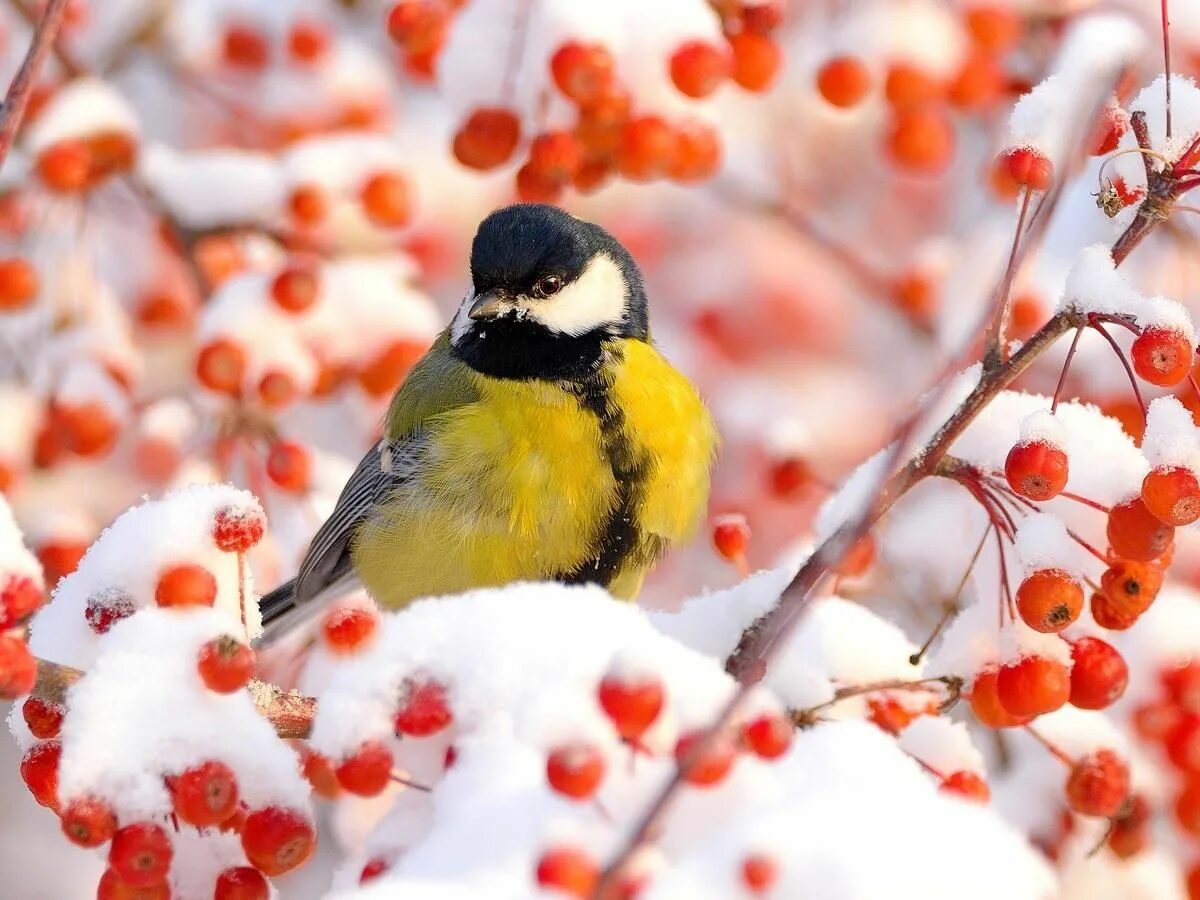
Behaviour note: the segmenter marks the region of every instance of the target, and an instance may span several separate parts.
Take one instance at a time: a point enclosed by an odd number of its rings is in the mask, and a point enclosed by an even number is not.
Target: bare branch
[[[0,166],[2,166],[14,142],[16,134],[24,117],[37,77],[53,47],[63,23],[69,0],[49,0],[44,16],[34,26],[30,48],[9,88],[0,112]]]

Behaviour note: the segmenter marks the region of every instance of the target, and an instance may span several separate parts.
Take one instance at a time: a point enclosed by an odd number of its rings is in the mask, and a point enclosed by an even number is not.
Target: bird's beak
[[[482,320],[495,319],[500,317],[516,308],[512,300],[492,292],[488,292],[477,297],[467,313],[471,320]]]

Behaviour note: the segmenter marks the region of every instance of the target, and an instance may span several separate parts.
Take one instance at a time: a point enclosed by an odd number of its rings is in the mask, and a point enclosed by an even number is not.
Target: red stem
[[[1076,330],[1062,369],[1053,397],[1051,407],[1051,414],[1055,414],[1068,372],[1077,348],[1084,326],[1081,324]]]
[[[1172,136],[1171,68],[1170,37],[1169,6],[1169,0],[1161,0],[1161,25],[1164,61],[1165,87],[1165,135],[1168,142]]]
[[[1124,353],[1114,339],[1097,320],[1089,324],[1106,339],[1121,362],[1128,376],[1133,391],[1145,422],[1147,415],[1147,409],[1139,388],[1136,377]]]

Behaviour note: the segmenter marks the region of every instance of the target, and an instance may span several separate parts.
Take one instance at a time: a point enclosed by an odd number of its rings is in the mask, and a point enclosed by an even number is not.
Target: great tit
[[[399,608],[415,598],[523,580],[598,583],[622,599],[635,597],[647,572],[672,544],[690,535],[704,516],[717,433],[694,387],[651,344],[643,277],[629,252],[606,230],[549,205],[521,204],[495,211],[480,224],[471,249],[472,287],[450,324],[400,386],[389,405],[382,440],[364,456],[313,540],[295,578],[261,599],[267,642],[281,634],[322,600],[361,585],[384,607]]]

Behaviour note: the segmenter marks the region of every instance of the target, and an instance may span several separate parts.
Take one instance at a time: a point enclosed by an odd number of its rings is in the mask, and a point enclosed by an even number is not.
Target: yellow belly
[[[496,379],[470,373],[476,400],[428,417],[420,424],[425,448],[421,463],[358,535],[353,547],[354,568],[377,601],[394,608],[415,598],[516,581],[563,578],[598,552],[622,489],[615,479],[598,416],[558,383]],[[645,343],[625,341],[610,372],[612,404],[621,410],[626,447],[642,462],[633,509],[638,541],[607,584],[617,596],[635,596],[647,571],[668,544],[686,535],[704,514],[714,437],[708,416],[690,384]]]

